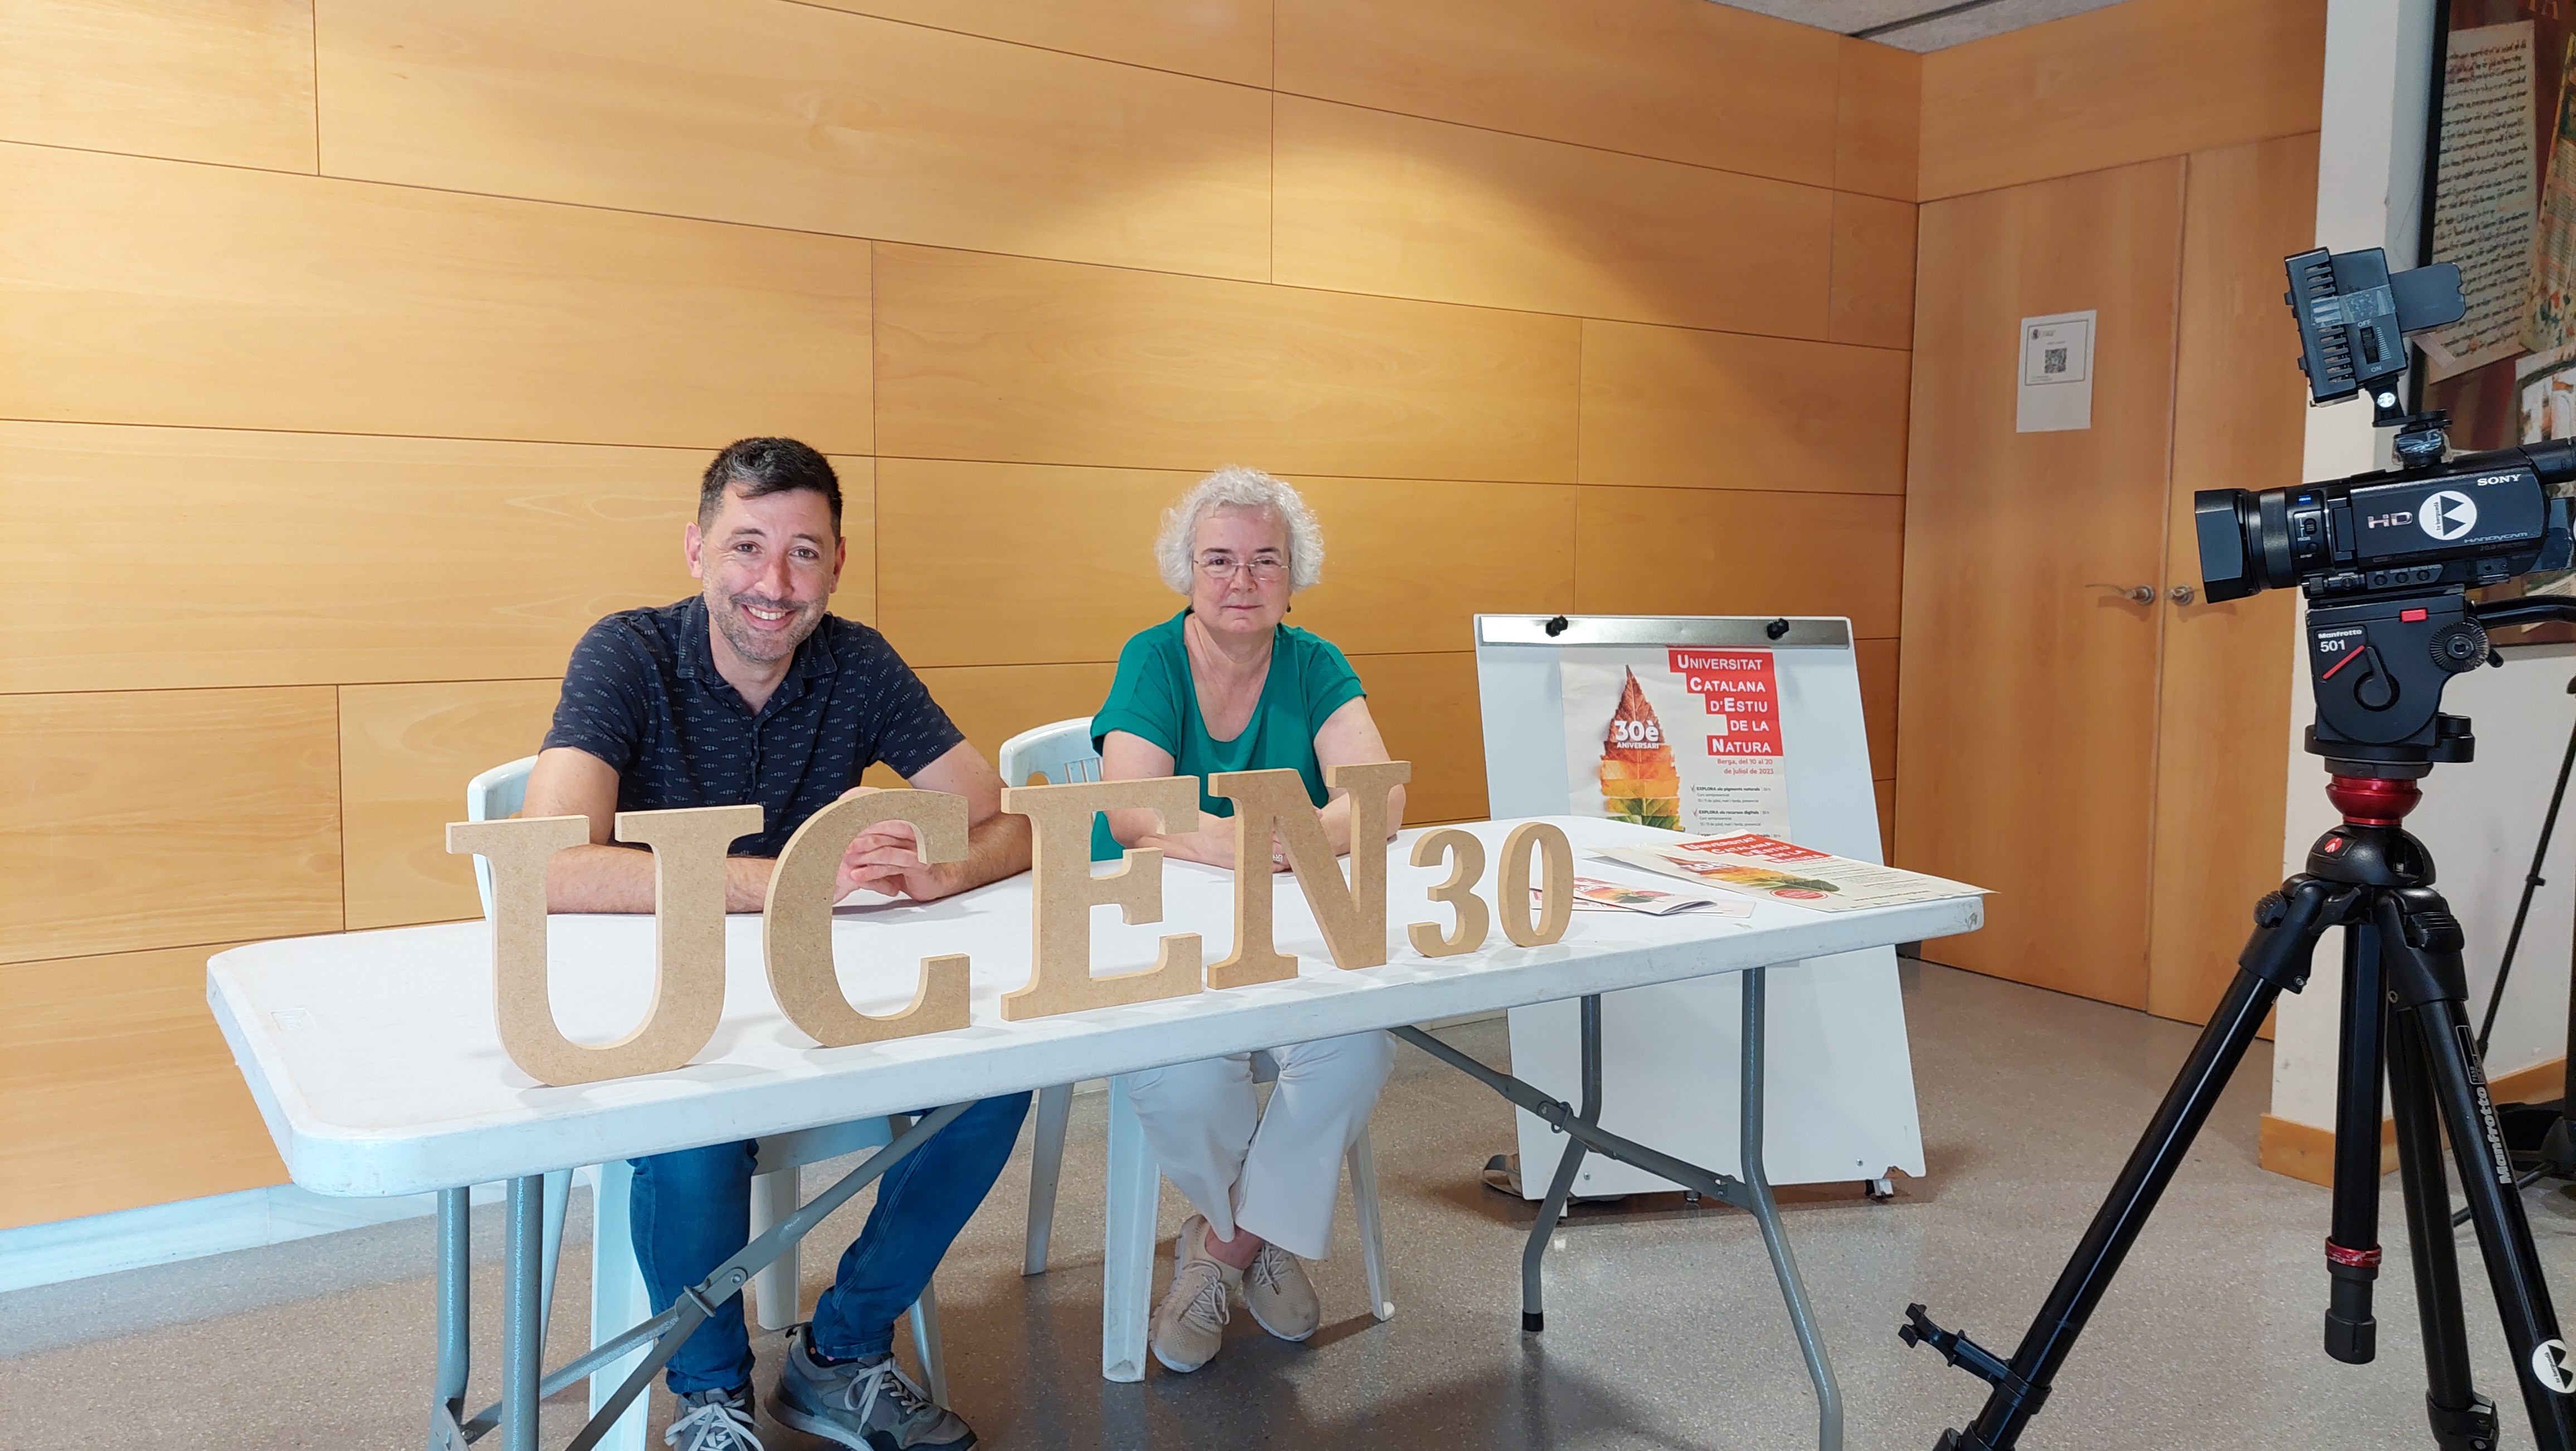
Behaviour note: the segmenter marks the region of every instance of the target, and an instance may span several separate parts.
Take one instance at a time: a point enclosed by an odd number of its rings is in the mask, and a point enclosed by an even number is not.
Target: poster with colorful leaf
[[[1570,812],[1693,833],[1785,832],[1789,827],[1786,759],[1773,656],[1768,650],[1628,649],[1561,660]]]

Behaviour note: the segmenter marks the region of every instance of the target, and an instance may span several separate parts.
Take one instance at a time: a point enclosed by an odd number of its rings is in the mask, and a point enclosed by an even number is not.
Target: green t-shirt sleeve
[[[1307,635],[1303,663],[1303,693],[1308,705],[1307,735],[1310,741],[1332,714],[1350,700],[1365,696],[1366,692],[1359,677],[1338,647],[1320,637]]]
[[[1175,692],[1185,673],[1175,670],[1170,655],[1178,643],[1168,639],[1169,631],[1159,628],[1138,633],[1123,647],[1108,698],[1092,718],[1090,732],[1095,750],[1100,749],[1109,731],[1124,730],[1163,749],[1177,760],[1181,756],[1183,720],[1182,703]]]

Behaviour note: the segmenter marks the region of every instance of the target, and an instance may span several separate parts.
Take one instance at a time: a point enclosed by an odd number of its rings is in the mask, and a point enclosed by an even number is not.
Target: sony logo
[[[2401,527],[2413,521],[2412,511],[2398,511],[2388,514],[2370,516],[2365,519],[2365,526],[2371,528],[2380,528]]]
[[[2475,480],[2475,486],[2487,486],[2517,481],[2522,476],[2518,473],[2509,472],[2504,474],[2488,476],[2483,476]]]

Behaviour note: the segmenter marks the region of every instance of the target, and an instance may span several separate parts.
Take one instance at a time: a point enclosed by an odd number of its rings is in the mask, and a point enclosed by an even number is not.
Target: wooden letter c
[[[909,1006],[880,1018],[858,1012],[841,991],[832,953],[831,911],[839,864],[851,842],[870,826],[893,819],[913,825],[925,864],[962,860],[968,850],[968,804],[962,796],[908,789],[867,791],[846,797],[814,814],[793,834],[776,863],[764,905],[764,953],[767,978],[779,1007],[789,1020],[825,1047],[844,1047],[966,1027],[970,1019],[970,958],[964,954],[923,958],[920,983]]]

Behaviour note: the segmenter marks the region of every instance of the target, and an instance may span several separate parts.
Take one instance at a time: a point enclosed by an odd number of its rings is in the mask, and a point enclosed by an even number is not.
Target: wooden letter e
[[[1033,944],[1031,977],[1025,986],[1001,997],[1002,1014],[1009,1021],[1199,993],[1203,986],[1201,940],[1197,934],[1165,935],[1152,969],[1101,978],[1090,973],[1090,909],[1114,902],[1128,925],[1162,920],[1162,852],[1158,849],[1127,849],[1117,872],[1092,875],[1091,846],[1095,812],[1144,808],[1156,812],[1167,829],[1196,821],[1199,799],[1195,779],[1167,778],[1004,788],[1002,810],[1028,818],[1032,826]]]

